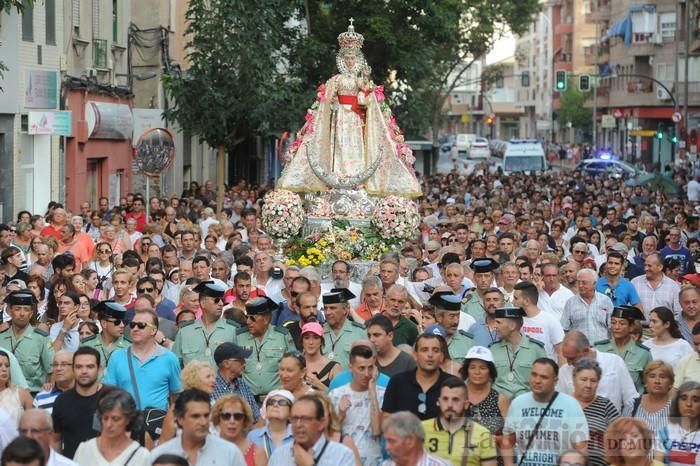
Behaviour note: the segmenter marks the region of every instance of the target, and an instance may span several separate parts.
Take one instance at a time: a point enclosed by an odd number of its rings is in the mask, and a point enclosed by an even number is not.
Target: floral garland
[[[380,235],[384,237],[395,238],[404,240],[414,237],[418,230],[421,218],[418,211],[417,205],[411,200],[396,196],[387,196],[378,201],[374,209],[371,223]]]
[[[297,235],[303,226],[305,218],[305,213],[301,199],[298,194],[287,190],[276,190],[267,193],[264,198],[264,203],[261,212],[261,217],[264,229],[272,237],[285,239],[293,237]]]

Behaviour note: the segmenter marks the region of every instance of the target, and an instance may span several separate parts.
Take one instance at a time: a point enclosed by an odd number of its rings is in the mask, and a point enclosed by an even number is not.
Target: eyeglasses
[[[420,402],[417,409],[418,413],[423,414],[425,414],[427,409],[426,400],[426,392],[422,392],[418,394],[418,401]]]
[[[221,412],[219,416],[221,420],[228,421],[232,418],[237,421],[243,421],[246,417],[245,413],[241,412]]]
[[[114,319],[106,319],[106,321],[115,325],[118,326],[125,324],[125,320],[123,319],[116,318]]]
[[[427,250],[428,255],[429,254],[433,254],[437,252],[438,250],[436,249],[434,250]]]
[[[266,405],[269,406],[277,406],[282,407],[286,406],[289,407],[291,406],[291,402],[289,400],[285,399],[271,399],[267,401]]]
[[[290,421],[292,424],[303,423],[305,424],[310,422],[314,420],[316,420],[316,418],[311,416],[290,416]]]
[[[137,327],[141,330],[146,329],[144,328],[149,327],[155,329],[157,328],[157,327],[151,323],[141,322],[130,322],[128,326],[132,329],[138,328]]]
[[[143,287],[145,288],[141,288],[137,289],[137,292],[140,293],[150,293],[154,291],[154,288],[152,287]]]
[[[64,362],[60,363],[52,363],[51,366],[54,367],[63,368],[68,367],[72,367],[73,365],[72,363]]]
[[[295,291],[290,291],[290,295],[292,298],[296,298],[300,293]]]
[[[111,250],[107,249],[102,249],[97,251],[99,252],[97,253],[104,254],[110,254],[111,252]]]
[[[18,428],[17,431],[20,436],[27,436],[28,434],[33,436],[46,431],[50,430],[49,428],[37,429],[32,428],[28,429]]]

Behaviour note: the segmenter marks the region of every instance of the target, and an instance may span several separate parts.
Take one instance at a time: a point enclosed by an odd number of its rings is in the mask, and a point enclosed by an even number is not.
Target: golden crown
[[[341,48],[361,49],[364,41],[364,37],[360,34],[356,33],[353,25],[354,19],[350,17],[349,24],[347,31],[342,33],[338,35],[338,42]]]

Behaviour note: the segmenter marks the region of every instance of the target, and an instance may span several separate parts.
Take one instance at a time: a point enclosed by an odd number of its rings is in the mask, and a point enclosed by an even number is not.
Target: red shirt
[[[57,230],[52,224],[49,224],[41,230],[40,235],[41,236],[51,236],[55,238],[59,241],[61,240],[61,228],[60,226]]]
[[[135,219],[137,221],[135,229],[140,232],[143,232],[143,230],[146,224],[146,216],[145,211],[140,212],[142,213],[136,214],[132,213],[128,213],[125,217],[125,221],[131,218]]]
[[[226,291],[224,295],[224,300],[225,304],[229,304],[237,299],[235,288],[231,288]],[[263,289],[259,288],[255,288],[250,291],[249,300],[257,297],[265,297],[266,295]]]

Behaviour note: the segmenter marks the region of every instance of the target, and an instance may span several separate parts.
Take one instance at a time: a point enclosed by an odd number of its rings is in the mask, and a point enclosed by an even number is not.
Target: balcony
[[[659,48],[663,46],[663,40],[660,34],[634,33],[632,43],[628,50],[630,55],[635,56],[652,56],[658,53]]]
[[[652,81],[648,80],[641,80],[637,81],[633,81],[628,83],[627,88],[627,92],[630,94],[651,93],[654,89]]]
[[[557,70],[562,70],[570,72],[573,71],[573,58],[572,54],[567,52],[560,51],[555,54],[553,58],[554,68]]]
[[[586,23],[591,24],[605,21],[609,21],[611,18],[611,0],[591,0],[590,6],[591,10],[585,14],[585,19]]]
[[[574,26],[572,22],[564,22],[559,24],[555,25],[554,30],[554,34],[557,35],[569,34],[573,33]]]
[[[101,39],[93,39],[93,68],[108,69],[108,55],[107,40]]]

